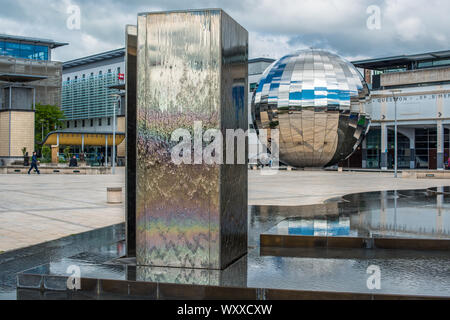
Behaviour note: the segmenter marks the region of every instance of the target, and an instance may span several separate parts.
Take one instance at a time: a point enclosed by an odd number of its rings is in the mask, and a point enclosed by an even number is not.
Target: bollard
[[[122,188],[107,188],[107,203],[110,204],[122,204],[123,202],[123,195]]]

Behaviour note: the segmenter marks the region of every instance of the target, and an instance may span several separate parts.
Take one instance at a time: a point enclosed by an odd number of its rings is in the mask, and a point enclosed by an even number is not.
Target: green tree
[[[48,146],[46,145],[42,147],[42,157],[44,161],[51,161],[51,148]]]
[[[50,132],[54,131],[63,126],[64,114],[58,106],[50,105],[46,105],[36,104],[35,125],[35,146],[36,150],[43,147],[41,144],[45,138]]]
[[[70,161],[70,159],[72,156],[71,152],[71,148],[70,146],[66,146],[66,147],[63,151],[65,159],[65,161]]]

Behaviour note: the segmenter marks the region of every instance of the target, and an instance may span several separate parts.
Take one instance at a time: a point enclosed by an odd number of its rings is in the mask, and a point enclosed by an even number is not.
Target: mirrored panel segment
[[[138,265],[206,269],[222,269],[247,252],[247,164],[231,165],[205,162],[195,143],[199,139],[204,152],[209,144],[202,136],[209,130],[217,130],[223,133],[228,129],[248,129],[248,106],[246,93],[248,73],[248,32],[221,10],[193,10],[170,12],[140,14],[138,18],[137,47],[137,108],[136,215],[136,252]],[[177,164],[172,161],[172,149],[181,142],[172,140],[172,133],[181,128],[190,135],[191,143],[189,147],[192,162]],[[201,128],[200,135],[196,129],[196,122]]]
[[[370,119],[368,115],[364,110],[364,103],[370,95],[368,87],[359,71],[350,63],[335,54],[326,51],[311,49],[297,52],[282,58],[269,67],[262,76],[258,88],[254,94],[252,106],[252,115],[255,128],[272,130],[277,128],[280,132],[280,160],[285,164],[296,167],[323,167],[333,165],[350,157],[362,142],[369,129]]]

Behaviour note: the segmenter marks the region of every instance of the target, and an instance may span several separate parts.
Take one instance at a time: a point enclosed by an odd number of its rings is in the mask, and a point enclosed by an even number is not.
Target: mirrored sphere
[[[349,62],[337,55],[323,50],[310,49],[300,51],[282,58],[274,63],[265,71],[253,96],[252,103],[252,111],[253,123],[258,133],[262,129],[268,129],[267,136],[271,137],[270,130],[279,129],[279,142],[280,162],[295,167],[325,167],[334,165],[341,161],[348,159],[358,148],[368,132],[370,124],[370,117],[365,112],[365,104],[368,100],[370,95],[369,89],[360,72]],[[271,141],[267,142],[260,141],[271,149]]]

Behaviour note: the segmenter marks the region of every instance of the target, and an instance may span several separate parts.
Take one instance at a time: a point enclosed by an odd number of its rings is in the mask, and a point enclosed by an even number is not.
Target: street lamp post
[[[116,155],[116,109],[121,97],[119,94],[113,94],[110,96],[112,96],[118,99],[114,102],[113,113],[113,141],[112,164],[112,172],[113,176],[115,173],[116,160],[115,162]]]
[[[398,178],[398,129],[397,110],[397,99],[398,99],[395,95],[396,93],[400,93],[402,91],[400,90],[391,90],[391,92],[393,96],[395,107],[395,112],[394,110],[395,116],[395,156],[394,167],[395,165],[394,172],[395,170],[394,177],[397,178]]]
[[[45,141],[44,140],[44,124],[45,120],[43,119],[40,120],[41,124],[42,131],[41,136],[41,142]],[[43,150],[43,146],[42,144],[41,151],[41,158],[42,156]]]

